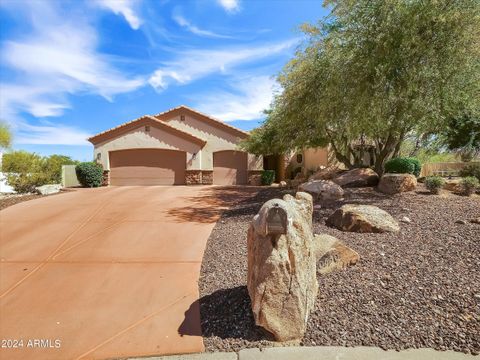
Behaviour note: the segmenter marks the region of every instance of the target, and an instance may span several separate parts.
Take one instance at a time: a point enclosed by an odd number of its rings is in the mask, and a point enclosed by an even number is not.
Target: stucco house
[[[263,160],[261,156],[256,156],[239,150],[237,145],[240,140],[248,137],[248,133],[238,129],[212,117],[183,105],[155,115],[146,115],[93,136],[88,139],[94,146],[94,159],[104,167],[104,183],[111,185],[182,185],[205,184],[238,185],[252,183],[263,169]]]

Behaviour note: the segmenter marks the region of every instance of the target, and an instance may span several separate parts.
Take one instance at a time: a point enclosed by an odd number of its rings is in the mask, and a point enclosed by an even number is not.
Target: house
[[[94,159],[104,167],[104,183],[111,185],[179,185],[208,184],[231,185],[251,184],[259,175],[263,169],[263,157],[240,151],[237,146],[239,141],[249,136],[247,133],[212,117],[183,105],[155,115],[146,115],[93,136],[88,139],[94,146]]]

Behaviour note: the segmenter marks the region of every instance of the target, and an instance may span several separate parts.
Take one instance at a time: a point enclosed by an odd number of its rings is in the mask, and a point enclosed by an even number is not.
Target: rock
[[[332,201],[339,200],[343,199],[344,194],[344,190],[338,185],[331,181],[327,180],[315,180],[305,183],[301,184],[298,189],[301,191],[306,192],[312,195],[315,200],[326,201]]]
[[[404,216],[399,220],[402,222],[407,223],[411,223],[411,219],[409,217],[405,216]]]
[[[378,190],[383,193],[390,194],[398,194],[396,193],[411,191],[415,189],[417,185],[417,181],[415,176],[411,174],[391,174],[389,173],[382,176],[378,185]]]
[[[470,220],[471,223],[480,224],[480,217],[476,218]]]
[[[286,188],[287,186],[287,182],[285,181],[280,181],[279,186],[281,188]]]
[[[466,220],[456,220],[455,222],[456,224],[460,224],[464,225],[468,223],[467,222]]]
[[[394,232],[399,232],[399,224],[394,220],[392,216],[385,211],[375,206],[367,205],[360,205],[346,204],[336,210],[326,221],[327,225],[332,226],[344,231],[355,232],[369,232],[373,233]]]
[[[317,171],[308,178],[308,181],[317,180],[330,180],[336,176],[341,171],[338,167],[334,166],[330,166],[319,170]]]
[[[61,190],[62,186],[61,184],[49,184],[41,186],[35,188],[36,192],[42,195],[48,195],[57,193]]]
[[[266,202],[254,218],[248,231],[248,276],[247,283],[256,325],[261,326],[272,334],[278,342],[302,339],[306,329],[308,317],[314,306],[318,290],[318,285],[316,277],[316,261],[314,247],[314,237],[312,229],[312,216],[313,204],[311,195],[299,191],[295,197],[286,194],[282,199],[273,199]]]
[[[445,186],[444,184],[443,189],[453,192],[458,192],[460,189],[460,179],[446,179],[445,182]]]
[[[250,176],[249,181],[249,185],[254,186],[261,186],[262,184],[261,175],[257,174]]]
[[[370,168],[357,168],[342,173],[331,180],[342,187],[363,187],[374,186],[378,184],[379,178],[378,174]]]
[[[319,235],[314,235],[314,241],[315,253],[317,261],[317,272],[321,274],[326,274],[336,270],[340,270],[356,264],[360,258],[357,252],[348,247],[336,238],[327,234],[323,234]]]

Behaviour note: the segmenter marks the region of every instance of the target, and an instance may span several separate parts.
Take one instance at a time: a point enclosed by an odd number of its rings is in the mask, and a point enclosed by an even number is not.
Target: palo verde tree
[[[265,124],[243,145],[247,150],[275,144],[276,149],[290,149],[329,144],[338,160],[351,168],[361,163],[363,145],[368,142],[375,145],[375,170],[382,174],[385,161],[398,154],[403,140],[411,133],[437,133],[449,126],[447,119],[459,113],[479,114],[480,74],[480,3],[476,0],[405,1],[401,0],[337,0],[325,2],[332,8],[331,15],[316,25],[306,25],[302,27],[307,40],[277,78],[284,91],[275,98]],[[354,151],[353,144],[360,145],[360,152]]]

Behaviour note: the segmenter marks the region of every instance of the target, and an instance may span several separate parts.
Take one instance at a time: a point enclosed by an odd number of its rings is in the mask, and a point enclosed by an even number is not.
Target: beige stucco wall
[[[240,141],[240,137],[234,135],[233,131],[224,130],[216,126],[212,125],[201,119],[197,119],[193,116],[185,115],[185,121],[181,121],[179,115],[166,120],[169,125],[206,141],[204,146],[195,143],[154,126],[150,126],[150,132],[145,132],[145,127],[142,125],[134,129],[116,137],[95,145],[94,154],[94,159],[97,159],[97,154],[102,154],[99,162],[103,165],[104,169],[110,170],[109,157],[110,151],[138,148],[154,148],[186,151],[187,155],[187,164],[186,168],[189,170],[213,170],[213,153],[217,151],[230,150],[239,150],[236,144]],[[259,170],[263,169],[263,161],[262,157],[248,154],[248,170]]]
[[[311,148],[304,150],[303,155],[304,153],[304,165],[303,167],[304,173],[308,173],[308,171],[314,171],[318,170],[320,166],[327,167],[328,165],[328,150],[327,146],[322,148]]]
[[[168,124],[171,126],[200,138],[206,140],[207,142],[202,151],[201,168],[203,170],[213,170],[213,153],[217,151],[228,150],[239,150],[237,144],[241,139],[240,137],[236,136],[230,131],[224,130],[205,121],[186,114],[185,115],[185,121],[180,120],[180,115],[167,119]],[[249,154],[248,159],[248,170],[258,170],[263,169],[263,160],[261,156],[257,157],[255,155]]]
[[[101,154],[100,162],[106,170],[110,170],[109,157],[110,151],[140,148],[145,148],[179,150],[187,152],[187,169],[200,169],[202,156],[202,150],[200,145],[174,135],[169,132],[150,125],[150,132],[145,132],[145,126],[139,126],[139,127],[118,136],[95,145],[94,152],[94,158],[97,159],[97,153]],[[195,152],[196,154],[195,158],[192,157]]]

